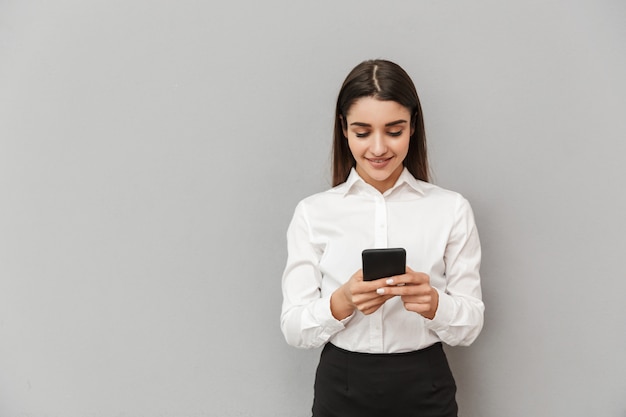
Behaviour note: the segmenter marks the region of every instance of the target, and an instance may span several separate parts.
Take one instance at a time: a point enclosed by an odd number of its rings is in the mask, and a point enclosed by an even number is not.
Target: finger
[[[356,305],[359,310],[365,314],[370,314],[377,310],[381,306],[389,299],[393,297],[389,296],[382,297],[378,296],[374,299],[368,300],[360,303]]]
[[[413,303],[404,303],[404,308],[409,311],[415,312],[421,314],[426,313],[430,310],[431,306],[429,304]]]
[[[375,291],[371,291],[366,293],[360,293],[357,295],[353,296],[353,302],[357,305],[364,304],[370,302],[380,302],[381,298],[383,298],[383,302],[390,298],[395,296],[391,294],[380,297],[384,294],[380,294]]]
[[[385,294],[397,296],[418,296],[427,295],[431,294],[431,286],[424,284],[420,284],[416,285],[410,284],[408,285],[392,285],[381,287],[377,289],[377,294],[381,295]]]
[[[363,280],[363,273],[362,269],[359,269],[353,274],[351,278],[356,282],[362,282]]]
[[[409,284],[411,285],[428,284],[430,280],[428,275],[424,273],[411,271],[408,273],[387,278],[384,282],[388,285],[405,285]]]
[[[426,304],[430,305],[432,301],[432,297],[429,293],[428,295],[414,296],[401,296],[402,302],[406,304],[407,303],[422,304]]]
[[[363,281],[357,284],[354,289],[354,292],[359,293],[375,293],[378,288],[386,286],[386,282],[387,278],[376,279],[378,280],[368,281]]]

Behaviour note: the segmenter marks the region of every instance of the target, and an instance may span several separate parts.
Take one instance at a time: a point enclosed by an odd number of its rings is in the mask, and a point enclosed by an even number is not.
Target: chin
[[[374,181],[382,183],[389,181],[391,174],[387,175],[378,175],[370,176]]]
[[[371,178],[372,178],[377,181],[381,182],[386,181],[391,177],[391,173],[387,174],[372,175]]]

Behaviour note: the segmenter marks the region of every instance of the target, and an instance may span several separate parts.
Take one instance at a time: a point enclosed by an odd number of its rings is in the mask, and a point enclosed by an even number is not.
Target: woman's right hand
[[[362,270],[358,270],[351,278],[334,292],[331,297],[331,311],[334,317],[338,320],[344,319],[350,316],[356,309],[367,315],[371,314],[378,310],[386,301],[395,295],[378,295],[377,289],[386,285],[385,278],[379,280],[369,281],[364,281]]]

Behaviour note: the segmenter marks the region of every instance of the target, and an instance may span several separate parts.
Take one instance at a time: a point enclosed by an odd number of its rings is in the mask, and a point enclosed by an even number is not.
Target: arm
[[[482,301],[479,270],[481,257],[480,243],[472,212],[468,202],[459,196],[454,216],[454,223],[449,236],[444,255],[446,283],[446,288],[441,290],[430,286],[430,278],[426,273],[412,271],[409,267],[405,275],[398,276],[387,282],[384,288],[379,289],[379,294],[401,296],[405,308],[426,317],[426,326],[437,334],[442,341],[449,345],[469,345],[474,341],[482,329],[484,317],[484,305]]]
[[[288,343],[296,347],[307,348],[322,346],[335,334],[343,330],[358,309],[364,314],[371,314],[392,296],[380,296],[375,291],[385,282],[375,281],[363,281],[362,270],[355,272],[349,280],[339,287],[329,296],[322,296],[321,290],[323,277],[319,267],[319,262],[323,254],[323,244],[314,242],[304,206],[300,203],[297,208],[287,233],[288,249],[288,259],[282,280],[283,302],[281,317],[281,329]]]
[[[324,344],[335,334],[343,329],[350,316],[338,321],[331,312],[331,296],[321,297],[322,274],[319,268],[319,262],[323,252],[322,244],[316,244],[313,240],[304,205],[300,203],[297,207],[287,232],[288,254],[287,262],[282,279],[283,302],[281,316],[281,329],[287,342],[295,347],[306,348],[318,347]]]
[[[446,267],[446,289],[437,291],[439,296],[439,306],[433,319],[426,323],[428,327],[439,335],[444,342],[450,345],[470,345],[477,337],[483,327],[484,317],[484,306],[482,299],[479,270],[481,261],[481,248],[472,210],[467,200],[459,196],[457,202],[454,224],[450,234],[444,255],[444,260]]]

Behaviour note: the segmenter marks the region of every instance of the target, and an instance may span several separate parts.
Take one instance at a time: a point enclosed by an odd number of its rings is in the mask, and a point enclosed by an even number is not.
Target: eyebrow
[[[407,121],[402,119],[400,120],[398,120],[385,124],[386,127],[394,126],[399,124],[406,123],[407,123]],[[350,124],[350,126],[369,127],[371,127],[371,125],[366,123],[358,122],[354,122]]]

